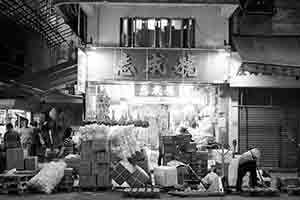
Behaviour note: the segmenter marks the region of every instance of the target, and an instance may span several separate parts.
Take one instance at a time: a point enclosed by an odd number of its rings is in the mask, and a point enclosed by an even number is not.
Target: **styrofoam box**
[[[166,187],[168,187],[176,185],[178,181],[177,176],[177,168],[175,167],[163,166],[159,166],[154,169],[154,172],[155,184],[158,185]]]

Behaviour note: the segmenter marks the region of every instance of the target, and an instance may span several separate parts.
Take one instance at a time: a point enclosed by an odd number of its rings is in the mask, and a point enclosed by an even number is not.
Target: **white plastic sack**
[[[236,186],[238,173],[239,160],[238,158],[234,158],[234,160],[233,158],[229,165],[228,172],[228,182],[229,186]]]
[[[207,190],[207,191],[212,192],[223,192],[224,190],[222,184],[221,180],[220,182],[220,177],[215,173],[213,172],[211,172],[205,176],[202,180],[202,181],[210,186],[209,187]]]
[[[53,190],[60,182],[64,175],[64,171],[67,166],[65,162],[64,161],[60,161],[58,162],[51,162],[47,164],[45,164],[41,171],[28,182],[28,186],[37,190],[41,192],[46,192],[44,193],[50,194]]]
[[[154,170],[154,168],[158,167],[158,161],[159,155],[159,151],[151,150],[147,147],[144,147],[143,149],[146,155],[147,160],[148,164],[148,168],[149,172],[152,170]]]
[[[167,166],[173,167],[177,167],[176,168],[180,166],[185,166],[187,165],[181,162],[176,160],[173,160],[169,162],[168,161]]]
[[[242,188],[249,188],[250,186],[249,181],[250,183],[250,174],[248,171],[244,177],[243,176],[242,183]]]

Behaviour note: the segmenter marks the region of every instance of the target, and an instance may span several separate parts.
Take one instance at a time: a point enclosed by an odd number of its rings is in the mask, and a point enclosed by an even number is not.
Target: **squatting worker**
[[[6,126],[6,128],[7,132],[4,135],[4,146],[5,152],[7,149],[20,148],[21,148],[21,141],[20,136],[15,130],[14,132],[13,125],[10,123],[9,122]]]
[[[239,159],[238,171],[237,184],[236,186],[238,191],[241,191],[243,177],[245,176],[247,172],[250,172],[250,186],[253,187],[257,186],[257,174],[256,172],[258,164],[259,166],[259,162],[261,155],[261,153],[259,149],[255,148],[243,153]]]

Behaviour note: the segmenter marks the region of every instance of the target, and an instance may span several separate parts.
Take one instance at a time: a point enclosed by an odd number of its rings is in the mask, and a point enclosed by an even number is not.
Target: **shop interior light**
[[[160,85],[155,85],[152,90],[152,95],[157,96],[162,96],[163,95],[162,86]]]
[[[140,87],[140,91],[139,95],[142,96],[148,96],[149,94],[149,90],[147,85],[143,85]]]
[[[166,85],[166,90],[167,96],[175,96],[174,86],[169,86],[171,85],[167,86]]]

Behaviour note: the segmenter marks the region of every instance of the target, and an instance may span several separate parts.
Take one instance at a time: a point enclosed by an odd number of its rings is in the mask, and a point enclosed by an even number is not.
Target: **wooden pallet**
[[[7,194],[11,193],[18,194],[23,194],[28,192],[27,182],[22,182],[16,183],[10,182],[8,183],[1,183],[0,188],[0,193],[3,194]]]
[[[160,198],[160,189],[158,188],[127,188],[123,190],[123,195],[124,197],[137,198]]]
[[[78,187],[78,192],[94,192],[105,191],[109,191],[113,188],[110,186],[106,186],[108,187]]]
[[[4,174],[0,174],[0,193],[3,194],[13,193],[18,194],[23,194],[28,192],[27,182],[36,174],[31,173],[29,174],[23,173],[25,174]]]
[[[289,188],[288,186],[287,191],[288,195],[298,195],[296,196],[300,195],[300,187]]]
[[[280,194],[278,190],[274,189],[259,189],[261,190],[253,189],[243,189],[243,190],[240,194],[240,195],[250,197],[260,197],[258,196],[264,197],[268,197],[279,196]]]

